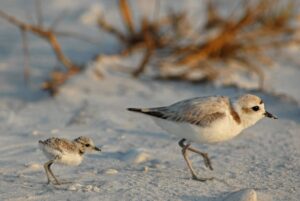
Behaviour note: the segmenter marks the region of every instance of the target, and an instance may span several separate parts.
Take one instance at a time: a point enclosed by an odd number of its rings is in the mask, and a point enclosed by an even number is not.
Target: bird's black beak
[[[101,149],[95,146],[94,149],[95,151],[99,151],[100,153]]]
[[[265,114],[264,112],[265,117],[276,119],[279,119],[277,117],[270,113],[266,111]]]

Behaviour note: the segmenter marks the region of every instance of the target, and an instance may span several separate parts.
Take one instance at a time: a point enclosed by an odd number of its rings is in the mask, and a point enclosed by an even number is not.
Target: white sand
[[[107,56],[104,62],[92,67],[86,72],[73,78],[61,89],[61,93],[53,99],[38,90],[38,85],[44,78],[44,73],[50,70],[55,63],[49,56],[50,51],[46,45],[34,37],[31,43],[32,51],[32,81],[29,89],[23,85],[21,72],[22,60],[18,34],[16,29],[0,20],[1,39],[0,70],[0,200],[136,200],[181,200],[192,201],[250,200],[267,201],[300,200],[300,124],[299,92],[300,80],[288,75],[299,75],[299,70],[291,65],[288,69],[279,66],[275,72],[282,72],[282,76],[277,76],[275,85],[269,79],[270,87],[292,98],[281,98],[258,92],[253,92],[263,98],[268,110],[278,116],[279,120],[264,119],[253,127],[245,131],[234,140],[216,145],[193,145],[210,154],[215,171],[210,171],[205,168],[202,159],[196,155],[191,156],[199,176],[216,176],[216,180],[204,183],[191,180],[177,143],[178,139],[166,133],[156,126],[148,117],[126,111],[127,106],[155,106],[166,105],[182,99],[198,96],[215,95],[236,95],[248,92],[241,89],[216,87],[209,85],[196,85],[172,82],[158,82],[145,79],[135,80],[127,76],[109,72],[104,80],[97,80],[91,72],[97,67],[109,69],[115,61]],[[73,183],[60,186],[46,185],[46,176],[42,166],[46,159],[38,148],[38,140],[56,136],[72,139],[82,135],[91,136],[96,144],[102,146],[103,153],[86,156],[84,163],[77,167],[53,166],[53,172],[61,178]],[[64,1],[62,5],[55,1],[49,5],[49,9],[65,7],[72,11],[88,9],[90,4],[73,4],[74,1]],[[92,46],[86,45],[79,47],[67,46],[67,52],[79,60],[84,60],[91,52],[81,53],[85,50],[91,51]],[[1,8],[20,12],[22,3],[16,4],[7,2],[0,2]],[[73,28],[77,26],[75,22],[67,25]],[[283,86],[283,83],[288,83],[290,87]],[[49,11],[48,16],[54,16]],[[116,58],[117,62],[124,62]],[[92,33],[96,35],[97,29]]]

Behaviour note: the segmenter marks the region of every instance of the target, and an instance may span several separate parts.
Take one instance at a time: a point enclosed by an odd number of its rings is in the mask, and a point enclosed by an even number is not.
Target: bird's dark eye
[[[252,108],[253,111],[258,111],[260,109],[259,106],[255,106],[253,107]]]
[[[90,147],[90,144],[85,144],[86,147]]]

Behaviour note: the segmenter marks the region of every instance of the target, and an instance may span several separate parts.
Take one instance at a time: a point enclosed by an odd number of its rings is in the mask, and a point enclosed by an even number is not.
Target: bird
[[[101,149],[95,146],[93,142],[89,137],[81,136],[71,141],[67,139],[54,137],[49,138],[43,141],[39,139],[39,146],[45,155],[49,160],[49,161],[44,164],[44,168],[46,173],[47,179],[47,184],[50,184],[51,181],[54,185],[58,185],[62,184],[55,176],[50,168],[52,164],[56,163],[66,165],[72,166],[76,166],[80,164],[83,159],[83,155],[86,153],[90,153],[94,151],[101,151]],[[55,182],[50,180],[51,175]]]
[[[229,140],[237,136],[245,129],[255,124],[264,117],[276,119],[278,118],[266,110],[263,100],[258,96],[251,94],[245,94],[243,95],[231,98],[227,96],[212,96],[198,97],[180,101],[168,106],[149,108],[127,108],[127,110],[148,115],[152,118],[157,125],[167,132],[176,136],[181,140],[178,143],[181,148],[182,155],[192,176],[193,180],[203,181],[202,182],[213,179],[213,177],[207,178],[202,178],[197,176],[187,155],[188,152],[193,152],[203,157],[205,166],[211,170],[213,170],[211,161],[207,153],[198,150],[192,147],[190,143],[205,144],[213,144]]]

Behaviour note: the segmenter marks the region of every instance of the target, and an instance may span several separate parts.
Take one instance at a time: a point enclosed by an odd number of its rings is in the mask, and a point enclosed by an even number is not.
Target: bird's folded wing
[[[66,152],[72,152],[76,151],[77,148],[76,147],[74,144],[65,139],[57,138],[51,138],[46,141],[48,141],[47,144],[50,144],[51,142],[51,147],[63,153]]]
[[[148,109],[145,113],[156,117],[172,121],[179,122],[184,122],[192,124],[199,126],[204,127],[210,126],[215,121],[225,117],[227,111],[229,107],[229,99],[225,97],[211,97],[207,98],[198,98],[182,101],[174,104],[168,107],[152,108]]]

